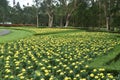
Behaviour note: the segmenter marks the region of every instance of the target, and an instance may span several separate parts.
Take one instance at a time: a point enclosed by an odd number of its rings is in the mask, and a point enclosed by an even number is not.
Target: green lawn
[[[5,36],[0,36],[0,43],[11,41],[17,40],[23,38],[28,37],[34,34],[33,33],[33,32],[28,30],[24,30],[20,29],[22,30],[18,29],[19,30],[15,29],[7,29],[11,31],[10,34],[4,35]],[[1,31],[3,30],[1,29],[0,29]]]

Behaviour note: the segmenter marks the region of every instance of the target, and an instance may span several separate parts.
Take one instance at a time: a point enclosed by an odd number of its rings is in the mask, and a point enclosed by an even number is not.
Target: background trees
[[[6,0],[0,0],[0,22],[4,24],[5,20],[8,21],[8,18],[6,17],[8,14],[8,1]]]
[[[42,26],[57,27],[55,26],[64,27],[70,26],[79,27],[91,27],[100,29],[101,28],[105,28],[109,31],[110,30],[120,29],[120,0],[34,0],[33,5],[31,6],[25,6],[21,8],[20,4],[18,3],[14,6],[12,7],[8,5],[8,1],[6,0],[0,0],[0,23],[3,23],[9,21],[16,24],[35,24],[38,26]]]
[[[45,14],[46,12],[48,16],[48,27],[53,27],[54,16],[54,12],[56,3],[56,0],[44,0],[42,4],[42,6],[45,10]]]

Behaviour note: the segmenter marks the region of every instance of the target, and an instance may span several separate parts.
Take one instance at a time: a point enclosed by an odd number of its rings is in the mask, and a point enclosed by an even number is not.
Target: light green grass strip
[[[116,70],[120,71],[120,59],[115,62],[111,62],[111,63],[107,65],[106,63],[115,58],[120,52],[120,45],[117,45],[113,50],[108,53],[108,55],[103,55],[93,60],[93,62],[88,65],[92,68],[105,68],[107,70],[115,70],[118,71]]]
[[[22,30],[18,30],[8,29],[12,32],[11,33],[3,36],[0,36],[0,43],[4,43],[5,42],[17,40],[23,38],[28,37],[34,34],[33,33],[32,31]]]

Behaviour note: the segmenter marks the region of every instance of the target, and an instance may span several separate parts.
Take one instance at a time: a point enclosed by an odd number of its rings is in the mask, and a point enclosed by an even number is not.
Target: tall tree
[[[48,21],[48,25],[49,27],[53,27],[54,16],[54,12],[56,3],[56,0],[44,0],[43,3],[43,5],[45,9],[49,19]]]
[[[104,11],[105,18],[106,22],[105,20],[106,24],[106,27],[108,31],[110,30],[110,26],[111,22],[110,24],[111,13],[110,8],[111,10],[111,0],[102,0],[103,7]]]
[[[77,11],[76,9],[73,16],[72,17],[72,21],[74,18],[74,26],[76,26],[87,27],[88,25],[86,24],[90,23],[88,21],[90,15],[90,11],[87,10],[89,10],[87,1],[83,0],[79,0],[78,3],[79,3],[77,9]],[[88,12],[89,12],[89,13],[88,14]]]
[[[34,6],[24,6],[23,11],[23,23],[26,24],[36,24],[36,12],[35,14],[36,10],[36,7]]]
[[[35,4],[36,8],[36,20],[37,22],[36,23],[38,28],[39,24],[39,8],[41,1],[42,0],[33,0]]]
[[[23,9],[21,7],[19,2],[17,2],[17,4],[12,8],[11,9],[11,13],[10,13],[12,17],[12,23],[18,24],[22,24],[23,22],[23,16],[22,18],[23,14]]]
[[[66,28],[69,24],[70,18],[73,12],[76,10],[77,6],[77,1],[79,0],[59,0],[60,4],[62,7],[63,11],[65,11],[65,14],[63,15],[66,15],[66,19],[65,26]]]
[[[0,0],[0,14],[1,18],[0,16],[0,22],[2,22],[4,24],[6,17],[7,19],[8,9],[8,1],[6,0]]]

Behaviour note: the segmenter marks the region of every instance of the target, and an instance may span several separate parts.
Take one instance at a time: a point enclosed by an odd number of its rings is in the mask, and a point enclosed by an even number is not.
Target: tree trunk
[[[100,31],[101,25],[101,1],[100,0],[98,1],[99,9],[99,26],[98,27]]]
[[[37,27],[39,27],[39,18],[37,13]]]
[[[106,17],[106,27],[108,32],[110,29],[110,22],[109,24],[110,20],[109,17]]]
[[[63,17],[61,17],[60,20],[60,27],[63,27]]]
[[[111,2],[110,0],[109,1],[108,5],[108,9],[107,12],[108,10],[106,18],[107,22],[106,23],[107,29],[109,32],[111,25],[111,4],[110,6]]]
[[[72,14],[75,10],[76,8],[77,10],[77,0],[73,0],[73,5],[70,11],[69,10],[66,12],[67,14],[65,26],[66,27],[70,26],[69,25],[70,18]],[[68,5],[67,7],[69,7]],[[67,9],[66,8],[66,10],[67,10]]]
[[[49,20],[48,25],[49,27],[53,27],[53,16],[49,16]]]
[[[110,17],[108,13],[107,4],[106,2],[104,5],[104,12],[105,16],[106,28],[108,32],[110,29]]]
[[[5,16],[3,14],[2,21],[3,25],[5,22]]]
[[[66,20],[65,28],[66,26],[67,28],[69,24],[69,20]]]
[[[67,16],[66,20],[65,27],[68,27],[69,24],[70,14],[71,16],[70,12]]]

